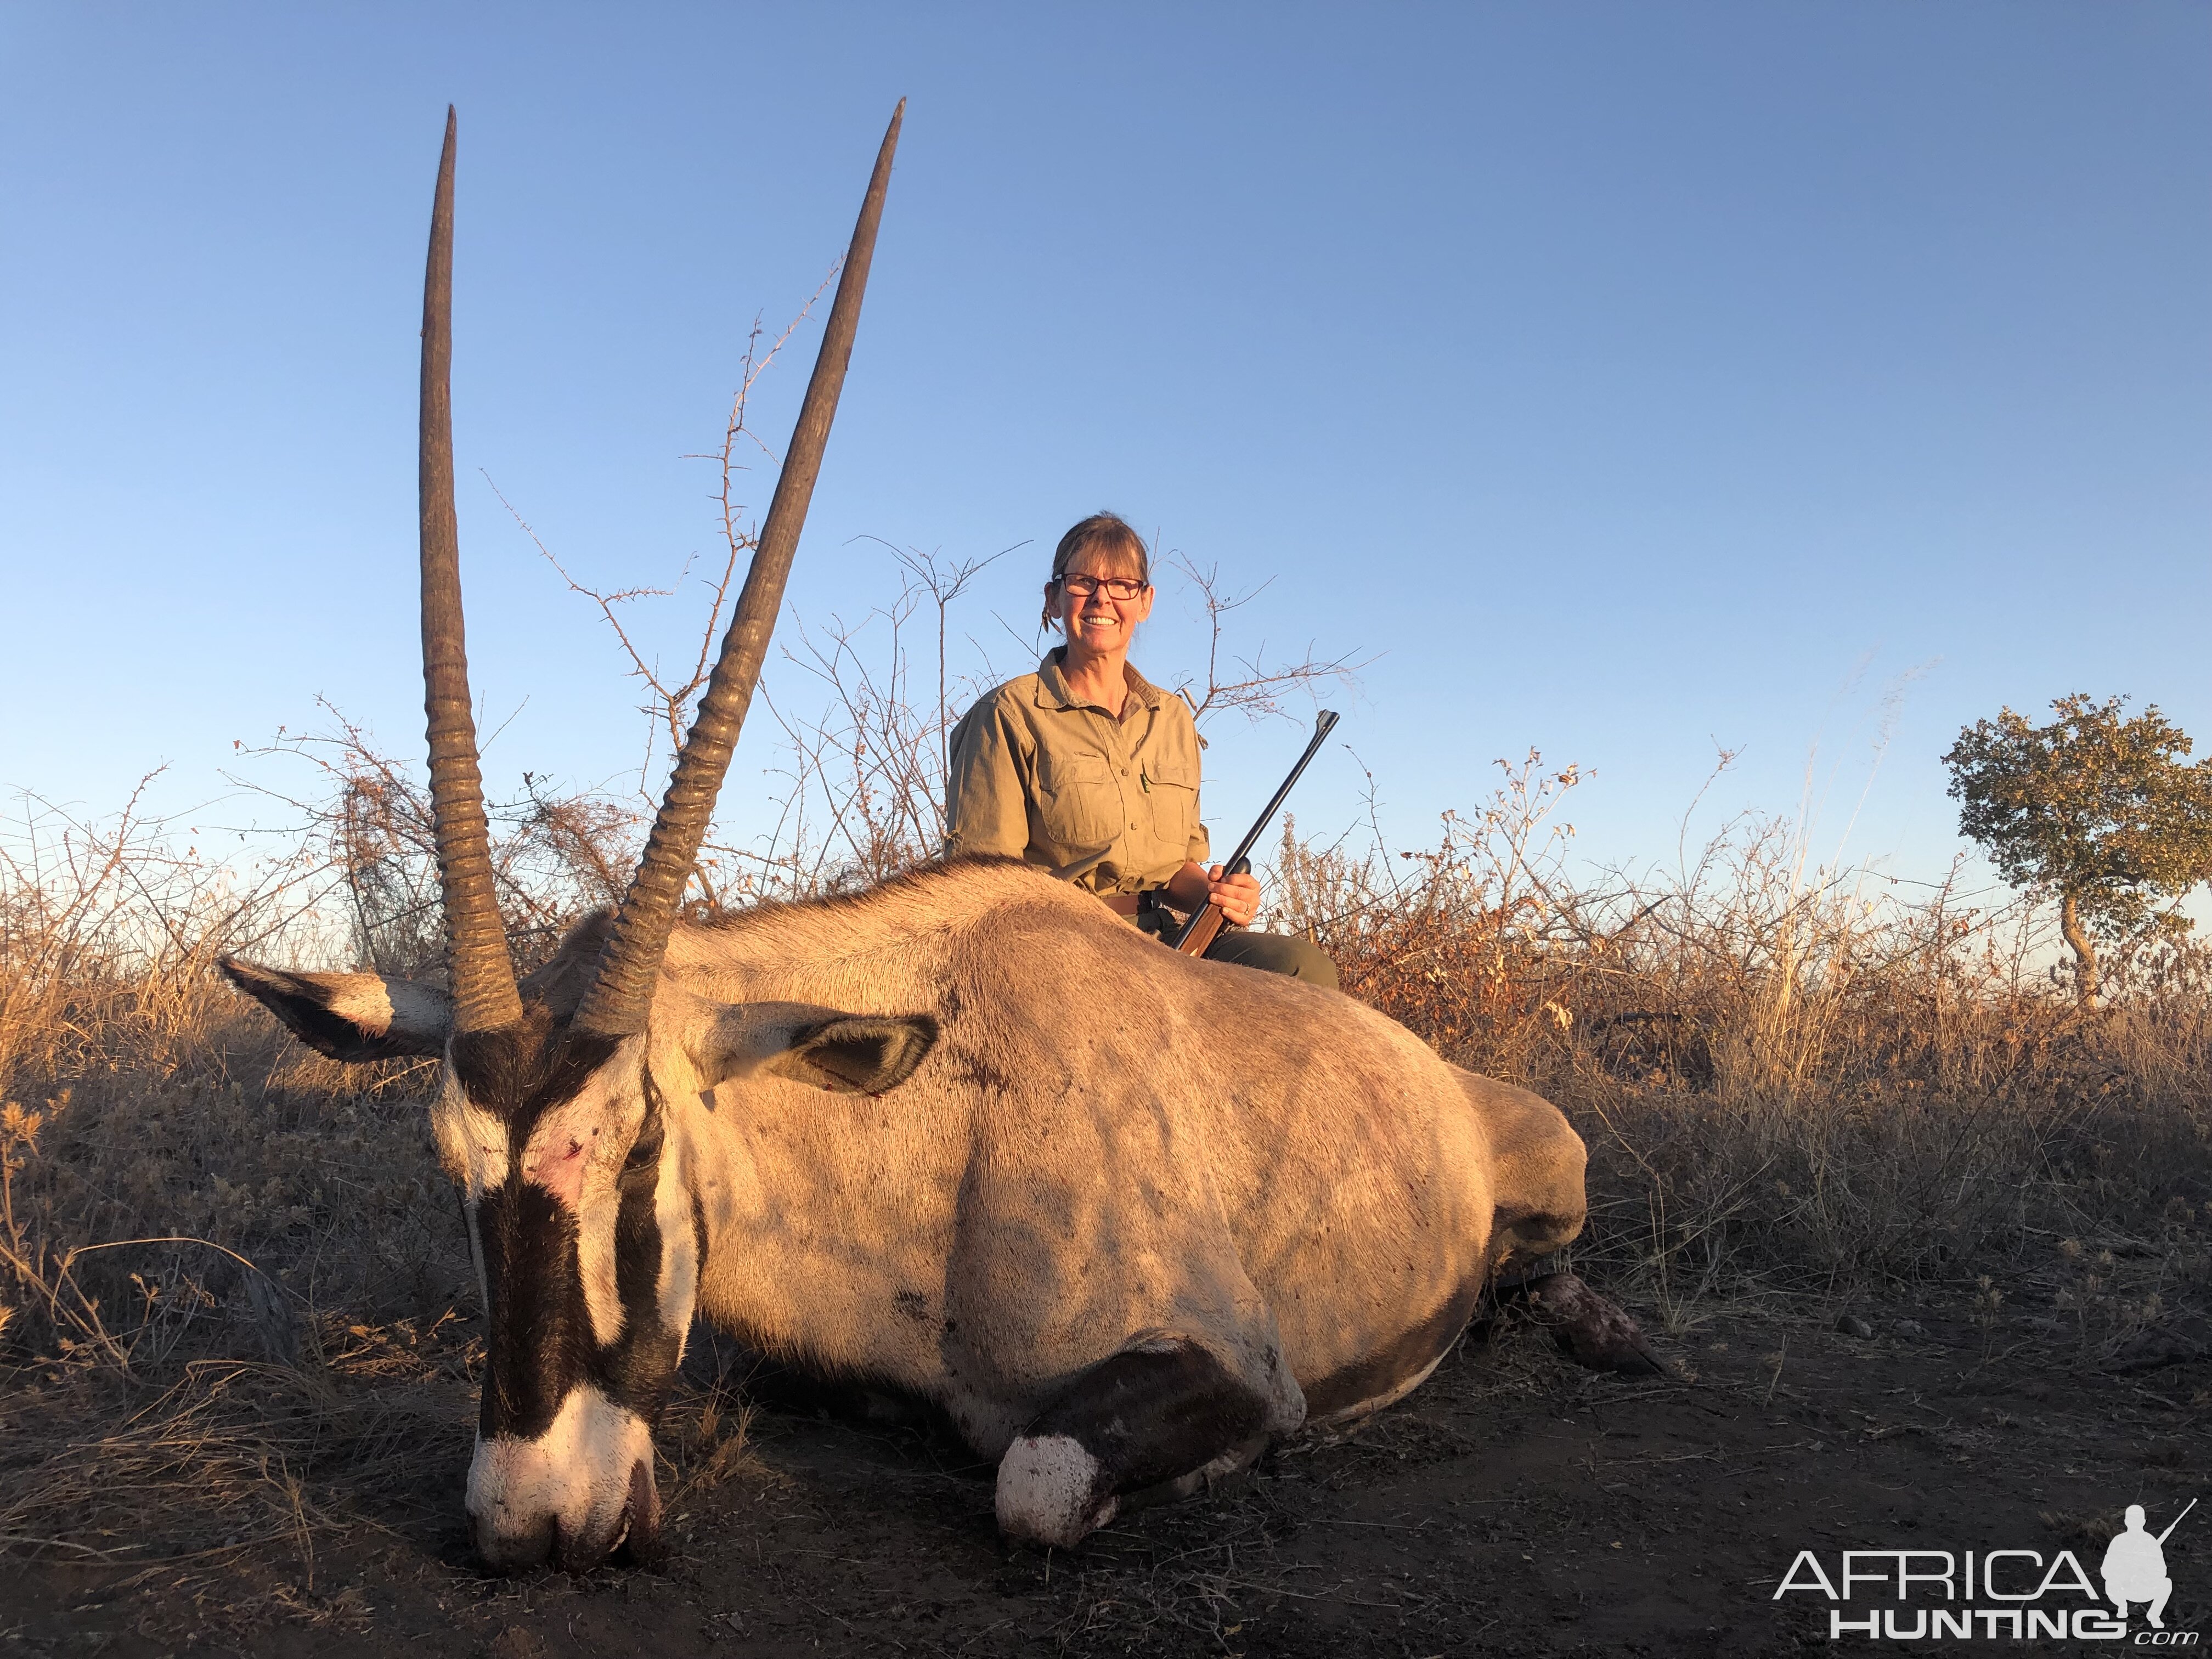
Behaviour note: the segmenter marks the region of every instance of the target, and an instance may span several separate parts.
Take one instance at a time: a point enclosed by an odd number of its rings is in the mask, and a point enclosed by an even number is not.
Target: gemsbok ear
[[[848,1014],[810,1005],[783,1003],[718,1005],[689,1045],[702,1083],[710,1087],[732,1078],[765,1071],[833,1092],[880,1095],[902,1084],[926,1058],[939,1034],[936,1019],[927,1015],[884,1017]]]
[[[290,973],[227,957],[217,964],[236,987],[264,1004],[295,1034],[315,1050],[340,1061],[359,1062],[404,1056],[441,1055],[452,1022],[451,1003],[444,993],[405,980],[374,974]]]

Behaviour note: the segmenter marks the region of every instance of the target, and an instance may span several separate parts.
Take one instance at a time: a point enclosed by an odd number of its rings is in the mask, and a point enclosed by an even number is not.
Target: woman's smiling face
[[[1127,651],[1135,629],[1149,617],[1155,591],[1147,584],[1128,599],[1115,599],[1101,585],[1086,595],[1071,592],[1067,578],[1088,578],[1099,582],[1117,578],[1142,582],[1137,562],[1108,550],[1086,549],[1073,558],[1062,577],[1047,584],[1046,600],[1064,629],[1071,648],[1083,656],[1110,655]]]

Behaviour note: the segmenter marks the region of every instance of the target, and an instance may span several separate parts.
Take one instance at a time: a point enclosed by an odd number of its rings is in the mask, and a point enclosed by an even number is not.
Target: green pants
[[[1282,975],[1333,989],[1339,988],[1339,977],[1334,963],[1313,942],[1303,938],[1224,927],[1205,954],[1206,959]],[[1135,919],[1140,930],[1158,935],[1160,927],[1159,912],[1148,912]]]
[[[1340,987],[1337,971],[1331,959],[1310,940],[1301,937],[1224,928],[1205,954],[1207,960],[1231,963],[1263,971],[1287,975],[1334,990]]]

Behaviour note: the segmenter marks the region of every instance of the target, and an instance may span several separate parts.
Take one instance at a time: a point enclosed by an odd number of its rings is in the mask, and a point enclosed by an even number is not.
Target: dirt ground
[[[134,1656],[176,1653],[491,1656],[1074,1655],[1769,1655],[1828,1644],[1828,1601],[1817,1595],[1773,1595],[1798,1551],[1892,1548],[2075,1550],[2093,1573],[2127,1503],[2149,1505],[2154,1528],[2208,1486],[2212,1365],[2202,1359],[2122,1376],[2051,1358],[2032,1333],[1979,1330],[1929,1310],[1867,1308],[1872,1337],[1837,1331],[1833,1310],[1740,1308],[1656,1343],[1681,1375],[1632,1380],[1577,1370],[1529,1329],[1470,1336],[1409,1401],[1340,1438],[1290,1445],[1208,1498],[1125,1516],[1073,1554],[1011,1549],[994,1533],[989,1472],[933,1431],[763,1410],[663,1477],[670,1498],[666,1559],[657,1567],[490,1579],[471,1566],[459,1516],[469,1431],[465,1381],[453,1382],[435,1431],[453,1443],[449,1479],[330,1535],[247,1545],[131,1570],[16,1555],[0,1578],[0,1654]],[[2212,1627],[2212,1511],[2167,1543],[2171,1630]]]

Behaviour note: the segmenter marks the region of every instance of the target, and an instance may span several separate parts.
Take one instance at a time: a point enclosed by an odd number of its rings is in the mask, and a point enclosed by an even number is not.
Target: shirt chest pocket
[[[1059,847],[1083,855],[1119,842],[1124,830],[1121,794],[1107,758],[1093,751],[1042,752],[1040,756],[1038,811],[1046,837]]]
[[[1142,769],[1142,781],[1154,836],[1180,859],[1197,826],[1200,770],[1195,760],[1176,756],[1148,757]]]

